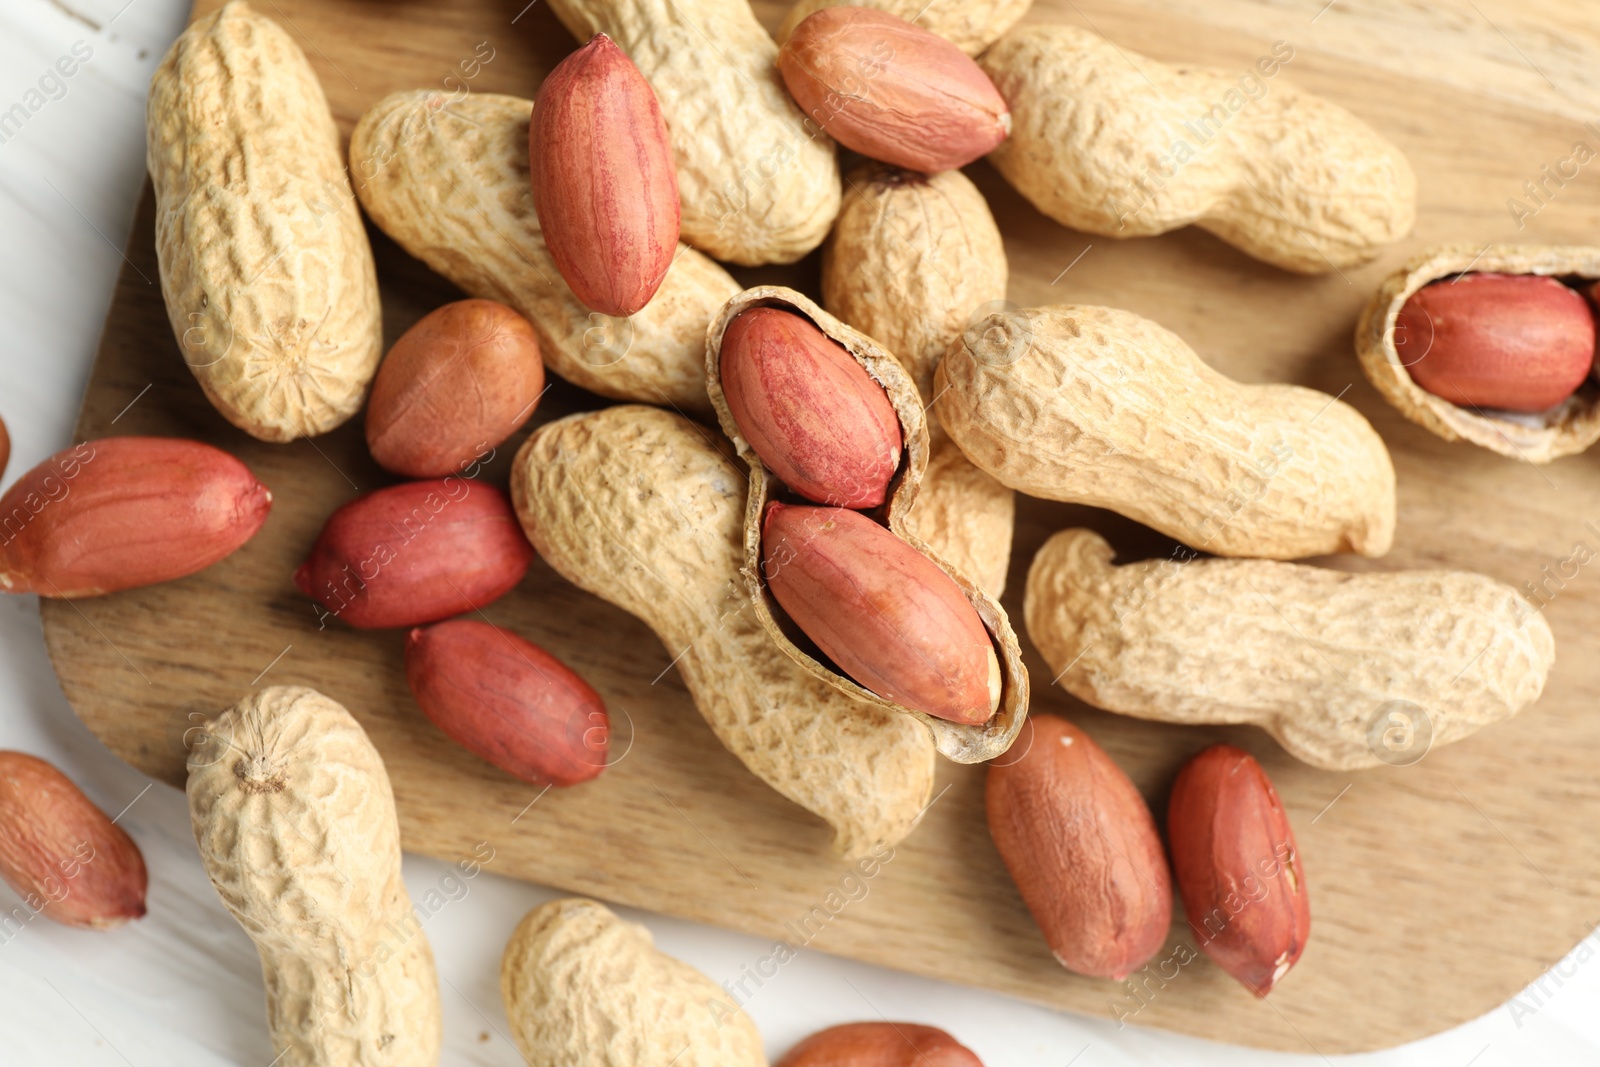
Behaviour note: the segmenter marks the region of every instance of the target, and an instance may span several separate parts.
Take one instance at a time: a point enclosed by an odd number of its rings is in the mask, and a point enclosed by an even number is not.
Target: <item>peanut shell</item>
[[[739,287],[722,268],[694,250],[683,247],[649,304],[629,319],[612,319],[585,308],[562,279],[545,244],[534,206],[529,174],[528,131],[533,101],[510,96],[478,93],[448,103],[436,90],[415,90],[386,96],[363,115],[350,139],[351,174],[363,207],[376,224],[402,247],[470,295],[507,303],[534,324],[547,367],[575,385],[614,399],[648,401],[702,414],[709,411],[703,380],[703,332],[713,313]]]
[[[1113,566],[1111,545],[1089,530],[1056,533],[1041,549],[1030,568],[1024,605],[1029,636],[1068,692],[1097,707],[1135,717],[1182,724],[1252,723],[1270,732],[1292,755],[1317,767],[1346,770],[1397,762],[1382,748],[1393,711],[1414,730],[1407,743],[1445,745],[1523,710],[1539,697],[1555,657],[1550,626],[1512,588],[1482,575],[1457,571],[1410,571],[1357,574],[1267,560],[1164,559]],[[1398,756],[1421,758],[1427,747]]]
[[[719,449],[714,433],[674,414],[645,406],[620,406],[551,422],[535,431],[513,462],[512,497],[524,529],[546,563],[574,584],[639,617],[655,631],[671,654],[696,705],[723,744],[764,782],[834,827],[836,849],[848,856],[864,855],[877,843],[895,844],[911,831],[931,797],[936,753],[927,729],[912,718],[854,699],[806,671],[774,644],[751,605],[744,577],[747,476]]]
[[[156,198],[156,239],[163,297],[180,352],[213,405],[234,425],[267,442],[324,434],[357,413],[382,353],[382,324],[374,262],[340,149],[340,137],[321,87],[302,51],[277,23],[237,0],[194,23],[173,44],[152,79],[147,106],[148,166]]]
[[[939,35],[950,41],[969,55],[977,55],[1013,26],[1033,4],[1032,0],[924,0],[799,0],[789,10],[775,36],[779,46],[785,43],[796,25],[810,15],[823,8],[845,5],[871,8],[894,15]]]
[[[1422,389],[1413,381],[1395,347],[1393,338],[1396,318],[1408,299],[1426,284],[1470,271],[1559,276],[1600,279],[1600,248],[1581,246],[1539,246],[1493,245],[1487,248],[1463,243],[1439,246],[1417,255],[1385,280],[1363,311],[1355,336],[1355,345],[1363,371],[1380,393],[1405,417],[1448,441],[1465,440],[1513,459],[1539,464],[1586,450],[1600,438],[1600,385],[1591,378],[1560,405],[1537,415],[1463,408]]]
[[[932,730],[941,754],[957,762],[981,762],[1007,750],[1027,716],[1029,684],[1014,631],[1000,603],[939,557],[911,530],[909,521],[928,460],[929,446],[922,402],[908,373],[877,342],[834,318],[802,294],[784,287],[764,286],[746,290],[729,301],[713,320],[706,338],[706,384],[723,429],[750,470],[750,489],[746,507],[744,576],[756,616],[777,645],[814,676],[863,701],[917,718]],[[878,697],[796,645],[774,613],[776,604],[762,579],[761,530],[766,504],[779,484],[739,432],[720,388],[720,348],[728,323],[743,311],[756,307],[775,307],[807,317],[826,335],[841,345],[882,385],[901,423],[904,456],[902,468],[891,483],[885,514],[888,529],[947,572],[967,597],[993,640],[1001,671],[1002,693],[998,713],[985,725],[963,725],[935,718]]]

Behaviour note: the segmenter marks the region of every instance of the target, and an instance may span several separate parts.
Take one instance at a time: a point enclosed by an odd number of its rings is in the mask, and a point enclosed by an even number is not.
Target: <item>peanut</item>
[[[0,419],[0,477],[3,477],[9,462],[11,451],[11,442],[8,430],[2,417]]]
[[[1147,236],[1195,224],[1252,256],[1287,270],[1317,274],[1364,262],[1411,230],[1415,217],[1415,176],[1401,152],[1346,109],[1283,83],[1266,83],[1294,53],[1282,43],[1244,75],[1204,68],[1165,66],[1068,24],[1014,28],[979,60],[1012,109],[1013,133],[992,155],[996,168],[1045,215],[1077,230],[1114,237]],[[1262,89],[1249,100],[1242,91],[1248,78]]]
[[[571,290],[586,306],[605,315],[627,317],[648,304],[669,269],[678,243],[680,213],[678,189],[666,127],[653,91],[633,64],[605,34],[597,34],[589,43],[562,61],[545,79],[530,122],[530,162],[535,208],[552,257]]]
[[[533,324],[548,368],[570,382],[605,397],[662,403],[693,412],[709,412],[703,370],[704,334],[709,319],[738,286],[722,268],[698,252],[682,247],[650,303],[630,319],[612,319],[589,310],[565,284],[546,244],[533,202],[528,147],[532,100],[478,92],[447,104],[435,90],[392,93],[363,114],[351,137],[350,164],[360,202],[374,223],[406,250],[468,294],[509,304]]]
[[[366,441],[373,458],[386,469],[414,478],[436,478],[464,470],[487,448],[497,446],[528,421],[544,389],[544,375],[536,334],[527,320],[505,305],[486,300],[464,300],[448,304],[423,317],[395,342],[374,380],[365,422]]]
[[[959,170],[929,176],[868,162],[847,175],[843,206],[823,255],[822,286],[826,310],[888,348],[912,377],[925,406],[935,401],[934,376],[939,361],[961,335],[976,310],[1005,299],[1008,269],[1002,238],[982,194]],[[934,551],[997,600],[1005,588],[1014,524],[1014,493],[972,465],[949,438],[930,409],[927,418],[930,440],[930,458],[907,526]]]
[[[1196,559],[1192,554],[1113,567],[1110,544],[1090,530],[1067,530],[1046,541],[1030,568],[1025,599],[1027,632],[1066,690],[1092,705],[1130,716],[1184,724],[1253,723],[1268,731],[1294,756],[1317,767],[1345,770],[1385,763],[1378,736],[1396,716],[1417,734],[1400,739],[1407,745],[1447,744],[1515,714],[1538,698],[1555,656],[1550,626],[1510,587],[1480,575],[1450,570],[1355,574],[1275,561]]]
[[[1600,247],[1535,246],[1450,244],[1426,250],[1387,277],[1364,309],[1354,340],[1363,371],[1383,396],[1407,418],[1448,441],[1465,440],[1510,458],[1539,464],[1582,451],[1600,439],[1600,386],[1586,380],[1587,357],[1593,357],[1594,317],[1577,293],[1567,296],[1557,278],[1569,279],[1580,289],[1600,277]],[[1442,310],[1443,320],[1416,322],[1406,309]],[[1545,404],[1545,409],[1513,412],[1501,409]],[[1557,355],[1557,335],[1565,338],[1564,355]],[[1547,308],[1527,319],[1524,314],[1537,306]],[[1526,332],[1538,328],[1540,341]]]
[[[838,0],[799,0],[789,10],[775,36],[778,44],[783,45],[800,22],[818,10],[843,5],[871,8],[889,13],[937,34],[953,43],[969,56],[979,54],[1015,24],[1032,4],[1033,0],[948,0],[938,3],[929,3],[925,0]]]
[[[256,691],[210,721],[189,753],[186,790],[194,835],[208,874],[224,905],[251,937],[260,953],[275,1060],[286,1067],[437,1067],[441,1040],[440,1004],[431,948],[401,877],[401,848],[391,785],[381,758],[356,720],[340,705],[310,688],[281,686]]]
[[[72,781],[47,761],[19,752],[0,750],[0,877],[20,896],[29,915],[38,914],[69,926],[91,929],[109,929],[145,915],[148,875],[141,851],[127,833],[104,814]],[[7,915],[7,926],[15,924],[16,914]]]
[[[722,427],[751,471],[746,516],[744,575],[755,614],[778,647],[816,677],[860,699],[918,718],[932,731],[941,754],[960,762],[978,762],[1004,752],[1021,728],[1028,706],[1028,680],[1014,633],[1001,605],[938,557],[909,530],[909,519],[927,463],[928,437],[920,397],[903,367],[875,341],[838,321],[800,293],[780,287],[756,287],[730,300],[713,320],[707,334],[707,386]],[[770,495],[782,488],[738,428],[721,387],[720,361],[729,324],[751,309],[774,308],[807,318],[823,335],[840,345],[883,389],[899,421],[906,457],[902,471],[896,478],[882,516],[889,532],[951,577],[986,629],[1000,668],[1001,697],[997,713],[984,723],[960,722],[933,715],[875,693],[798,646],[775,613],[783,611],[768,587],[763,567],[762,528]]]
[[[1121,979],[1144,964],[1164,943],[1172,913],[1170,876],[1150,809],[1130,779],[1085,732],[1057,715],[1035,715],[1017,747],[1022,751],[990,766],[986,784],[986,816],[993,841],[1054,956],[1065,968],[1088,976]]]
[[[0,499],[0,589],[60,598],[98,595],[173,580],[199,571],[237,551],[265,523],[273,498],[243,463],[221,450],[190,440],[149,437],[113,437],[83,443],[60,452],[22,475]]]
[[[357,413],[382,351],[382,324],[373,258],[341,157],[340,137],[322,90],[301,49],[277,23],[254,12],[243,0],[232,0],[222,10],[193,23],[173,44],[152,78],[147,108],[148,166],[156,198],[156,237],[163,297],[179,349],[211,403],[234,425],[265,441],[285,441],[327,432]]]
[[[913,1023],[884,1021],[837,1025],[814,1034],[794,1046],[776,1067],[983,1067],[979,1058],[942,1029]]]
[[[503,492],[491,486],[458,476],[438,480],[405,483],[368,493],[342,506],[329,517],[307,559],[294,573],[294,586],[327,609],[319,616],[323,626],[335,615],[357,629],[408,627],[479,609],[503,595],[520,581],[534,555]]]
[[[620,919],[599,902],[575,898],[552,901],[530,911],[513,932],[502,957],[500,980],[502,997],[515,1044],[528,1064],[594,1067],[766,1067],[759,1034],[751,1020],[705,975],[655,948],[647,928]]]
[[[1381,438],[1354,408],[1316,391],[1292,385],[1242,385],[1209,368],[1179,337],[1138,315],[1114,309],[1063,305],[1038,309],[996,312],[971,327],[939,366],[937,411],[944,426],[971,461],[1004,484],[1032,496],[1110,508],[1198,549],[1220,555],[1294,558],[1346,551],[1381,556],[1392,544],[1396,504],[1393,466]]]
[[[927,730],[913,718],[853,699],[804,670],[774,644],[751,608],[743,575],[747,479],[700,426],[668,412],[642,406],[621,406],[558,420],[536,429],[513,463],[512,496],[525,531],[545,562],[574,584],[639,617],[661,637],[697,706],[722,743],[763,781],[834,827],[836,849],[848,856],[864,855],[879,843],[896,844],[912,830],[931,796],[936,752]]]
[[[838,211],[840,190],[834,144],[804,117],[786,92],[775,65],[777,48],[745,0],[696,0],[663,4],[660,0],[550,0],[554,12],[579,41],[605,32],[626,52],[653,87],[670,130],[682,204],[682,232],[685,242],[721,260],[748,266],[795,262],[822,242]],[[715,49],[713,62],[707,60],[708,33]]]
[[[1191,930],[1207,955],[1259,997],[1266,997],[1298,960],[1309,936],[1310,916],[1305,876],[1288,818],[1268,777],[1252,755],[1229,745],[1215,745],[1194,756],[1180,771],[1170,795],[1167,826],[1173,868]]]
[[[411,631],[404,650],[407,683],[421,710],[452,740],[502,770],[530,783],[568,786],[594,778],[605,770],[610,722],[602,699],[584,680],[543,649],[513,633],[477,620],[458,619]]]
[[[842,145],[870,157],[911,170],[930,173],[965,166],[995,148],[1010,132],[1010,119],[1006,103],[981,69],[953,43],[893,15],[862,7],[826,7],[798,24],[779,52],[777,65],[791,94],[813,122]]]
[[[769,590],[791,620],[850,678],[882,698],[948,721],[976,725],[989,721],[998,706],[1001,693],[1000,667],[987,631],[957,584],[933,562],[891,532],[857,512],[839,508],[798,507],[774,503],[769,506],[762,527],[762,570]]]
[[[850,508],[874,508],[885,502],[891,478],[897,473],[903,448],[899,422],[883,390],[844,349],[799,315],[769,307],[749,309],[731,321],[725,334],[720,369],[722,391],[738,428],[764,462],[790,489],[815,502]]]

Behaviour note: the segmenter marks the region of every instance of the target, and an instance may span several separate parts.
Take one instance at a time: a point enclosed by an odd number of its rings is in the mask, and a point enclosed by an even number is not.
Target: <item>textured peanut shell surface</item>
[[[447,100],[434,89],[393,93],[365,112],[351,136],[350,171],[363,207],[376,224],[402,247],[469,294],[509,304],[535,325],[546,366],[568,381],[605,397],[652,402],[702,413],[710,411],[703,384],[703,335],[712,314],[739,287],[719,265],[683,246],[650,303],[630,318],[610,318],[585,308],[563,280],[544,242],[530,186],[528,140],[532,101],[511,96],[474,93],[461,100]]]
[[[1392,544],[1396,510],[1394,468],[1382,440],[1355,408],[1317,391],[1289,384],[1237,384],[1203,363],[1179,337],[1148,319],[1112,308],[1061,305],[996,312],[971,327],[940,364],[937,411],[946,429],[973,462],[1007,486],[1033,496],[1109,508],[1210,554],[1288,559],[1341,552],[1381,556]]]
[[[644,620],[678,658],[675,663],[701,713],[724,745],[764,782],[833,826],[836,849],[849,856],[863,855],[877,843],[894,844],[912,831],[931,795],[936,752],[927,728],[912,718],[853,698],[807,672],[773,642],[750,602],[744,577],[746,477],[718,448],[714,432],[669,412],[643,406],[621,406],[551,422],[535,431],[514,460],[511,494],[524,530],[544,560],[565,579]]]
[[[505,1010],[516,1046],[529,1064],[560,1067],[767,1067],[760,1037],[750,1017],[731,1002],[725,992],[697,970],[655,948],[647,928],[621,919],[596,901],[570,898],[552,901],[530,911],[513,933],[502,956],[500,983]]]
[[[340,138],[322,90],[304,55],[285,30],[237,0],[189,27],[168,52],[152,78],[147,105],[147,163],[156,198],[155,228],[162,292],[180,351],[212,404],[233,424],[264,441],[285,441],[322,434],[356,413],[381,356],[382,326],[374,262],[340,153]]]
[[[818,10],[838,6],[860,6],[883,11],[928,30],[952,42],[969,55],[977,55],[1014,25],[1032,5],[1032,0],[882,0],[798,0],[786,15],[775,36],[780,47],[801,21]]]
[[[1112,237],[1149,236],[1194,223],[1258,259],[1289,270],[1316,274],[1364,262],[1411,230],[1415,217],[1415,175],[1401,152],[1348,110],[1290,86],[1275,64],[1273,75],[1159,64],[1074,25],[1034,25],[1016,28],[979,59],[1012,108],[1013,135],[989,156],[999,171],[1045,215],[1076,229]]]
[[[1067,691],[1100,708],[1137,717],[1184,724],[1253,723],[1268,731],[1296,758],[1327,769],[1355,769],[1395,761],[1384,748],[1392,714],[1413,726],[1406,744],[1448,744],[1521,711],[1539,697],[1555,657],[1550,626],[1510,587],[1481,575],[1451,570],[1356,574],[1276,561],[1175,558],[1113,566],[1110,544],[1090,530],[1067,530],[1046,541],[1030,568],[1025,600],[1028,633]]]
[[[1009,268],[999,230],[980,191],[958,170],[927,176],[869,161],[846,175],[844,205],[823,254],[822,287],[826,310],[887,348],[910,374],[925,405],[934,399],[934,377],[938,362],[976,314],[998,308],[1005,297]],[[928,411],[930,455],[914,507],[908,516],[909,529],[992,597],[1002,596],[1009,564],[1014,522],[1013,492],[972,466]]]
[[[682,206],[681,231],[684,241],[718,259],[744,265],[794,262],[822,243],[839,209],[840,185],[834,145],[790,98],[776,69],[777,47],[744,0],[550,0],[550,7],[576,38],[585,42],[597,32],[607,33],[629,56],[654,89],[671,135]]]
[[[190,735],[187,793],[193,829],[205,868],[224,904],[254,941],[261,957],[276,1063],[290,1067],[422,1067],[438,1064],[441,1030],[438,984],[428,941],[401,879],[401,851],[391,786],[381,758],[356,720],[341,705],[309,688],[279,685],[254,692]]]
[[[1007,750],[1026,720],[1030,685],[1015,634],[1001,604],[935,552],[911,530],[910,520],[928,462],[929,444],[922,402],[911,379],[898,361],[873,339],[839,321],[802,294],[784,287],[764,286],[746,290],[729,301],[712,321],[706,339],[706,381],[723,430],[750,469],[744,536],[745,558],[743,573],[753,611],[774,641],[808,672],[856,698],[920,720],[932,731],[940,753],[957,762],[970,763],[991,759]],[[729,322],[743,311],[757,307],[776,307],[808,318],[827,336],[842,346],[885,391],[901,423],[904,460],[893,482],[884,512],[889,530],[940,566],[959,586],[991,637],[1000,666],[1002,687],[999,710],[986,725],[964,725],[929,716],[872,693],[795,643],[775,615],[776,603],[762,578],[762,523],[767,502],[781,487],[740,432],[721,390],[720,355],[722,339]]]
[[[1382,395],[1404,416],[1448,441],[1465,440],[1511,458],[1540,464],[1588,449],[1600,436],[1600,386],[1590,379],[1560,405],[1535,415],[1461,407],[1421,388],[1412,378],[1394,343],[1395,320],[1408,299],[1424,286],[1471,271],[1575,277],[1585,279],[1600,279],[1600,248],[1577,246],[1482,246],[1457,244],[1435,247],[1416,256],[1385,280],[1363,311],[1354,340],[1363,371]]]

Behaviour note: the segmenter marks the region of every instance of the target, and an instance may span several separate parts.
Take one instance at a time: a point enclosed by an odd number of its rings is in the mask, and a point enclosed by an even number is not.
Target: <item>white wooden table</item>
[[[213,894],[193,847],[183,795],[148,780],[110,755],[72,715],[46,658],[33,597],[0,597],[0,745],[41,755],[64,769],[128,829],[143,849],[151,874],[148,917],[113,933],[76,932],[39,919],[16,931],[0,926],[0,1063],[70,1067],[101,1064],[266,1067],[271,1059],[256,952]],[[6,0],[0,7],[0,117],[0,194],[0,409],[15,443],[6,482],[66,444],[111,293],[144,170],[143,100],[150,74],[183,23],[189,0]],[[804,952],[748,1004],[774,1058],[812,1030],[840,1022],[884,1017],[933,1023],[951,1031],[993,1066],[1105,1067],[1114,1064],[1282,1064],[1320,1059],[1229,1049],[1196,1040],[1057,1014],[991,995]],[[1362,1059],[1383,1066],[1600,1063],[1600,966],[1589,965],[1598,943],[1592,937],[1527,993],[1486,1017],[1416,1045]],[[498,960],[505,938],[524,912],[553,893],[486,873],[463,885],[427,925],[443,981],[447,1064],[517,1065],[498,995]],[[721,981],[771,946],[720,930],[640,914],[664,949]],[[404,873],[414,896],[443,884],[444,864],[408,856]],[[1472,0],[1440,0],[1459,4],[1463,20],[1479,17]],[[0,911],[16,907],[18,898],[0,885]],[[1360,4],[1353,4],[1352,47],[1359,45]],[[1551,62],[1562,56],[1561,42],[1547,42]]]

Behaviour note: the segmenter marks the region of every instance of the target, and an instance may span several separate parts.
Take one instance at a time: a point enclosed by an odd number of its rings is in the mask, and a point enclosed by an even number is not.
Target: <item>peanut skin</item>
[[[811,1035],[792,1048],[775,1067],[983,1067],[977,1056],[940,1028],[912,1023],[883,1021],[845,1024],[832,1027]]]
[[[48,762],[20,752],[0,750],[0,875],[22,898],[27,908],[68,926],[93,929],[107,929],[144,916],[148,877],[141,851],[125,831],[115,824],[68,778]]]
[[[986,787],[987,818],[993,841],[1052,952],[1064,967],[1081,974],[1119,979],[1142,966],[1163,945],[1171,919],[1172,902],[1169,871],[1149,808],[1129,778],[1086,733],[1059,716],[1035,714],[1010,753],[990,766]]]
[[[1310,931],[1309,903],[1302,863],[1287,815],[1262,766],[1248,753],[1229,745],[1215,745],[1194,756],[1179,772],[1169,800],[1167,828],[1173,867],[1189,924],[1203,952],[1259,997],[1266,997],[1302,954]]]
[[[634,64],[609,37],[601,32],[559,64],[544,81],[533,110],[529,134],[531,174],[536,211],[550,252],[572,292],[591,310],[615,317],[629,317],[649,303],[671,266],[678,239],[680,218],[679,193],[666,126],[654,92]]]
[[[845,509],[792,506],[773,503],[763,522],[763,572],[772,594],[797,625],[853,680],[880,696],[945,720],[976,725],[989,721],[998,705],[1001,686],[999,664],[987,631],[959,587],[938,566],[906,542],[859,513]]]
[[[293,574],[296,587],[328,609],[321,619],[324,626],[333,615],[360,629],[419,625],[480,608],[507,592],[520,581],[534,555],[503,492],[490,486],[468,479],[454,477],[430,481],[404,483],[369,493],[342,506],[328,519],[306,562]]]
[[[814,502],[861,510],[882,505],[902,455],[902,430],[883,388],[839,345],[798,314],[775,308],[759,307],[745,311],[731,321],[724,336],[720,372],[725,399],[739,429],[763,461],[789,488]]]
[[[434,478],[460,472],[486,449],[500,444],[529,419],[544,388],[544,375],[536,333],[526,319],[507,306],[490,300],[471,299],[451,303],[424,316],[394,344],[375,378],[364,426],[369,450],[381,467],[414,478]]]
[[[1409,298],[1397,316],[1393,337],[1396,352],[1419,387],[1458,405],[1524,412],[1541,412],[1562,402],[1588,377],[1595,356],[1596,326],[1591,308],[1582,295],[1550,276],[1485,273],[1469,274],[1423,287]]]
[[[149,437],[112,437],[83,443],[62,451],[22,475],[0,500],[0,590],[63,598],[97,595],[180,578],[204,569],[240,548],[266,522],[272,496],[241,461],[216,448],[190,440]]]

